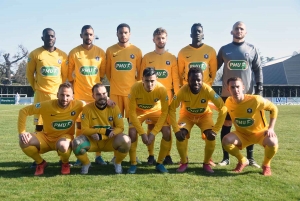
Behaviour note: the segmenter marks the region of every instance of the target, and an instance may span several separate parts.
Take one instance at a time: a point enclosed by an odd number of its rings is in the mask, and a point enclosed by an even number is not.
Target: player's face
[[[44,46],[47,47],[54,47],[56,41],[55,32],[51,30],[49,30],[45,32],[42,38],[42,39],[44,42]]]
[[[156,85],[157,81],[157,77],[154,73],[154,75],[146,77],[144,75],[143,80],[143,85],[146,91],[149,92],[153,91]]]
[[[204,35],[202,27],[198,26],[197,26],[193,27],[193,28],[191,32],[191,35],[190,35],[193,41],[197,42],[201,42],[203,39]]]
[[[198,94],[200,92],[202,85],[202,74],[200,73],[196,73],[191,75],[190,76],[188,80],[188,82],[191,92],[194,94]]]
[[[97,87],[99,88],[95,88],[93,92],[93,97],[95,101],[96,106],[100,108],[102,108],[106,106],[107,104],[107,92],[105,87]]]
[[[242,82],[238,80],[236,81],[230,81],[228,86],[228,90],[233,98],[237,100],[242,100],[244,96],[244,86]]]
[[[83,39],[83,43],[86,45],[91,45],[93,43],[94,37],[94,30],[92,29],[87,29],[83,31],[84,32],[80,34],[81,38]]]
[[[117,32],[118,41],[121,43],[127,43],[129,41],[130,37],[130,32],[128,27],[121,27],[123,28],[119,28]]]
[[[247,32],[246,33],[246,28],[245,24],[241,23],[240,23],[238,24],[237,24],[234,26],[232,31],[231,32],[231,33],[235,39],[236,39],[240,40],[244,38]]]
[[[166,33],[163,33],[159,35],[155,35],[154,39],[153,37],[153,42],[154,42],[157,48],[162,49],[165,47],[167,41],[167,37]]]
[[[68,107],[70,103],[73,99],[73,92],[72,88],[69,88],[63,87],[61,88],[60,88],[57,94],[58,101],[58,105],[62,108],[64,108]]]

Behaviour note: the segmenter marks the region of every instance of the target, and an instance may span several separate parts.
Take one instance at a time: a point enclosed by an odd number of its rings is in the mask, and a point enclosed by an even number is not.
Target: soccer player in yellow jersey
[[[82,100],[87,103],[95,101],[92,97],[92,92],[91,90],[94,84],[100,83],[102,78],[105,76],[106,58],[105,52],[100,48],[93,44],[93,41],[95,37],[93,27],[90,25],[86,25],[82,27],[80,36],[84,42],[70,51],[69,56],[69,62],[68,66],[69,68],[68,75],[68,79],[74,86],[74,98],[78,100]],[[107,165],[98,153],[95,160],[97,164]],[[80,135],[81,124],[78,121],[77,126],[76,135]],[[81,164],[75,163],[75,166]]]
[[[151,144],[157,134],[161,131],[163,136],[162,137],[158,159],[156,165],[156,170],[162,173],[168,172],[162,163],[167,154],[170,149],[171,145],[170,128],[166,120],[168,113],[168,101],[167,90],[162,84],[157,81],[157,73],[154,68],[149,67],[149,68],[144,69],[142,81],[137,82],[132,86],[131,91],[128,97],[130,101],[129,104],[130,113],[129,116],[129,125],[130,123],[129,135],[131,139],[132,144],[129,152],[131,165],[127,173],[133,174],[136,172],[137,166],[136,158],[137,138],[137,134],[141,136],[144,144],[148,146]],[[148,136],[142,127],[142,124],[145,120],[149,120],[155,125],[151,132],[150,132]]]
[[[231,96],[227,99],[225,103],[236,130],[231,132],[225,136],[222,141],[222,144],[225,150],[230,154],[234,156],[238,159],[238,163],[236,167],[233,171],[236,172],[241,172],[249,164],[249,160],[240,153],[240,150],[252,144],[261,144],[264,148],[264,160],[262,165],[263,175],[270,176],[271,174],[270,162],[278,150],[278,139],[274,130],[276,120],[278,113],[277,107],[271,102],[258,95],[244,94],[245,87],[241,78],[237,77],[228,78],[227,85]],[[265,111],[270,111],[270,121],[269,126],[265,116]]]
[[[153,41],[155,44],[155,50],[146,54],[142,59],[141,74],[145,68],[150,67],[154,67],[157,73],[157,79],[160,83],[164,85],[167,90],[168,98],[170,103],[173,97],[173,89],[176,95],[178,91],[180,86],[180,82],[178,74],[177,60],[174,55],[165,50],[165,46],[167,41],[167,31],[162,28],[157,28],[153,34]],[[155,163],[154,154],[154,140],[148,148],[149,155],[147,163],[151,165]],[[172,159],[169,152],[164,161],[164,164],[173,164]],[[153,128],[153,125],[151,128],[149,123],[147,133],[148,135]],[[142,77],[142,75],[139,76]]]
[[[188,74],[188,84],[184,85],[174,97],[169,108],[169,115],[173,130],[177,139],[176,144],[182,162],[176,172],[185,172],[188,167],[188,160],[187,155],[188,141],[192,127],[196,124],[201,130],[200,135],[204,132],[205,138],[204,160],[203,165],[204,171],[211,173],[215,172],[210,168],[210,160],[215,148],[215,137],[221,128],[227,114],[227,110],[221,97],[208,85],[203,82],[203,73],[201,68],[195,67],[190,67]],[[212,112],[207,102],[211,100],[218,109],[218,115],[217,122],[214,124],[212,117]],[[177,122],[176,118],[176,108],[181,104],[179,119]]]
[[[58,88],[60,84],[66,81],[68,72],[67,61],[67,57],[66,53],[65,53],[54,46],[56,41],[55,32],[52,28],[47,28],[43,30],[41,39],[43,40],[44,44],[43,46],[36,49],[29,54],[28,59],[26,70],[26,76],[29,83],[33,89],[35,93],[34,98],[34,103],[36,103],[48,100],[56,99]],[[34,117],[34,123],[36,126],[36,131],[43,131],[43,122],[38,113]]]
[[[83,101],[73,100],[73,91],[71,83],[64,83],[59,86],[57,95],[57,99],[34,104],[20,109],[18,121],[19,141],[20,146],[25,154],[33,159],[37,163],[35,174],[36,176],[43,175],[45,167],[47,167],[47,163],[41,156],[41,154],[51,151],[56,150],[62,161],[61,174],[70,174],[69,158],[71,153],[71,139],[72,141],[75,133],[75,123],[76,119],[81,112],[84,104]],[[30,133],[26,131],[26,117],[34,114],[41,114],[44,124],[43,132],[37,132],[36,134]]]
[[[187,75],[190,67],[198,67],[202,69],[203,73],[203,82],[211,86],[215,78],[217,70],[217,66],[216,51],[211,47],[203,43],[204,36],[202,24],[198,23],[192,24],[190,37],[192,38],[192,43],[180,50],[178,56],[178,60],[179,76],[181,80],[182,85],[188,83],[188,77]]]
[[[121,162],[127,155],[129,151],[131,143],[129,136],[123,134],[124,127],[123,118],[118,106],[111,107],[107,105],[107,91],[104,85],[98,83],[92,87],[93,98],[96,100],[94,102],[90,103],[83,108],[81,119],[82,119],[82,135],[75,138],[73,142],[73,150],[77,158],[81,161],[82,165],[81,174],[87,174],[91,164],[87,156],[86,151],[90,152],[103,151],[114,151],[116,157],[114,162],[115,170],[116,174],[122,174],[122,169]],[[83,149],[85,150],[83,152],[79,151]]]

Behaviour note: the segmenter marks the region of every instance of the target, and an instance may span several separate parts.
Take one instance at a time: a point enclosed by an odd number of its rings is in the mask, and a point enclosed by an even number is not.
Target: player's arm
[[[99,74],[101,82],[104,77],[106,72],[106,55],[104,51],[102,49],[101,52],[101,59],[100,70]]]
[[[178,73],[180,81],[180,85],[183,86],[183,82],[184,72],[185,65],[184,58],[181,52],[181,50],[178,55],[177,62],[178,69]]]
[[[68,60],[68,81],[72,83],[72,85],[74,81],[73,77],[73,73],[75,69],[75,64],[74,55],[72,51],[69,53]]]
[[[142,53],[140,49],[139,48],[138,54],[136,56],[136,77],[137,81],[141,80],[142,78],[141,74],[143,73],[142,64]]]
[[[66,54],[63,54],[63,58],[61,67],[61,71],[62,83],[66,82],[66,81],[68,77],[68,58]]]
[[[217,58],[217,70],[219,70],[223,64],[224,63],[223,56],[222,51],[223,53],[222,48],[223,47],[221,47],[218,53]]]
[[[261,97],[258,98],[261,99],[262,99],[264,104],[264,110],[269,111],[270,111],[270,118],[268,130],[266,131],[266,135],[270,136],[271,137],[276,136],[275,132],[274,131],[276,121],[278,114],[278,110],[277,106],[270,101],[265,99]]]
[[[209,72],[210,72],[209,74],[211,82],[209,84],[211,87],[215,79],[217,71],[217,58],[215,50],[212,50],[211,55],[211,57],[209,63]]]
[[[131,91],[129,95],[129,119],[132,124],[136,129],[139,135],[141,135],[146,133],[137,117],[136,108],[137,107],[135,91],[136,89],[135,84],[131,89]]]
[[[109,81],[110,81],[111,77],[111,63],[112,65],[111,58],[111,54],[109,48],[106,50],[106,76]]]
[[[26,123],[27,117],[36,114],[41,114],[42,110],[40,109],[44,108],[43,109],[47,108],[42,106],[44,105],[41,103],[35,103],[37,104],[27,106],[19,110],[18,123],[18,130],[19,134],[25,133],[26,131]]]
[[[213,89],[209,87],[209,98],[214,104],[218,109],[218,115],[217,120],[215,124],[213,129],[212,130],[216,133],[218,133],[222,127],[226,117],[227,113],[227,108],[224,103],[222,99]]]
[[[174,55],[174,58],[172,62],[171,72],[172,76],[173,89],[174,89],[175,94],[177,94],[181,85],[180,82],[179,76],[179,72],[176,59]]]
[[[33,90],[34,92],[35,90],[35,79],[34,75],[36,71],[36,62],[35,58],[36,59],[33,53],[31,52],[28,57],[27,65],[26,70],[26,76],[29,83]]]
[[[172,126],[174,133],[178,132],[180,129],[177,122],[176,114],[176,110],[179,106],[181,102],[182,90],[178,90],[180,91],[175,95],[174,96],[171,103],[169,107],[169,112],[168,112],[170,120],[170,122]]]
[[[260,95],[263,90],[263,77],[261,61],[259,54],[256,48],[254,48],[254,57],[252,61],[252,68],[254,75],[256,83],[256,87],[255,94],[256,94]]]
[[[161,110],[161,114],[159,118],[158,119],[157,124],[156,122],[155,126],[151,132],[153,135],[157,135],[159,133],[167,118],[169,106],[168,102],[169,102],[166,89],[163,87],[159,89],[160,91],[160,96]]]
[[[124,126],[123,117],[118,106],[115,106],[113,109],[114,118],[113,116],[114,121],[113,134],[116,135],[122,133],[124,130]]]

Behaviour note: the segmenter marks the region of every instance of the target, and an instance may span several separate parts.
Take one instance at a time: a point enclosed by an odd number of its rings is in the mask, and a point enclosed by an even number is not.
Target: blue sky
[[[289,55],[294,51],[300,51],[300,0],[246,0],[242,1],[236,0],[229,0],[191,1],[187,0],[181,1],[146,0],[142,1],[132,0],[122,1],[116,0],[112,1],[108,0],[104,1],[62,0],[43,1],[1,0],[0,5],[1,10],[0,43],[0,53],[8,52],[12,54],[17,51],[18,44],[22,44],[30,51],[43,45],[41,38],[43,28],[52,27],[56,32],[56,46],[67,53],[76,46],[83,43],[79,36],[82,25],[89,24],[93,26],[96,34],[99,38],[95,43],[104,50],[117,42],[116,31],[117,25],[124,22],[131,26],[131,42],[140,48],[144,54],[154,50],[154,45],[152,41],[152,33],[158,27],[164,27],[168,32],[168,42],[166,48],[176,56],[180,49],[191,43],[190,28],[193,23],[200,22],[204,26],[205,43],[213,47],[218,52],[220,47],[233,41],[230,33],[232,26],[236,21],[244,21],[247,27],[246,41],[255,45],[265,57],[273,57],[278,58]]]

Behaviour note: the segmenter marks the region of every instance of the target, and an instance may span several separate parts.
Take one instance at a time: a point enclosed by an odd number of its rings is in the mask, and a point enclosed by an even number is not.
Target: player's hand
[[[110,138],[114,137],[115,134],[114,131],[111,131],[109,135],[108,134],[108,138]]]
[[[143,134],[141,135],[143,143],[146,145],[148,145],[148,138],[147,134]]]
[[[255,95],[259,95],[263,96],[263,84],[261,82],[257,82],[256,84],[255,91]]]
[[[270,129],[266,130],[264,135],[270,137],[277,137],[275,131],[274,133],[274,129],[272,129],[268,128]]]
[[[147,146],[148,146],[154,141],[155,137],[155,135],[150,132],[148,135],[148,142]]]
[[[92,137],[95,141],[99,141],[100,139],[98,133],[94,133],[96,134],[91,135],[91,139]]]
[[[207,140],[212,141],[216,140],[215,139],[216,134],[217,135],[212,129],[208,129],[203,132],[205,135]]]
[[[113,100],[109,99],[107,101],[107,105],[113,108],[116,104]]]
[[[184,131],[180,129],[180,131],[176,132],[175,135],[178,141],[184,141],[185,139],[185,137],[186,135]]]
[[[19,136],[20,143],[21,142],[24,144],[28,144],[30,140],[32,137],[30,133],[28,132],[23,132],[25,133],[21,133]]]

